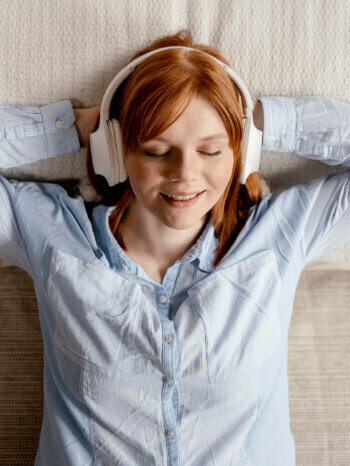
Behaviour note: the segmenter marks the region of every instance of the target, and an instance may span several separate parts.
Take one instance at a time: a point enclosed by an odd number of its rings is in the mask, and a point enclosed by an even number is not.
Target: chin
[[[196,224],[197,223],[192,221],[186,222],[182,221],[176,222],[178,221],[164,221],[163,223],[168,227],[173,229],[180,230],[184,230],[193,228]]]
[[[170,219],[166,219],[162,220],[163,224],[170,228],[178,230],[183,230],[192,229],[197,227],[205,222],[206,216],[208,214],[206,214],[200,218],[196,219],[191,216],[190,215],[188,219],[181,218],[183,219],[175,219],[177,218]]]

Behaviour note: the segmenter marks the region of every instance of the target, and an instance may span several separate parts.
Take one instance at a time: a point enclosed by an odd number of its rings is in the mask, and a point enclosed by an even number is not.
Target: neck
[[[155,217],[148,212],[144,217],[138,213],[134,209],[130,208],[123,222],[120,226],[120,233],[127,249],[126,253],[134,257],[135,256],[149,260],[161,267],[168,266],[183,256],[195,243],[203,231],[207,223],[208,217],[201,222],[190,228],[184,229],[177,229],[169,227],[161,222]]]

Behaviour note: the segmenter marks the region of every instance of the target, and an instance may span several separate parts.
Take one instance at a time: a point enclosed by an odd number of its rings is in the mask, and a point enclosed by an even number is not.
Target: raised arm
[[[257,118],[261,120],[261,111],[263,115],[263,140],[262,149],[270,151],[293,153],[304,158],[315,160],[330,165],[339,165],[350,166],[350,104],[324,97],[306,96],[298,97],[273,96],[259,98],[263,108],[256,105]]]
[[[66,100],[39,107],[33,106],[26,106],[17,108],[9,107],[0,107],[0,167],[5,169],[35,162],[47,158],[52,158],[58,156],[80,151],[80,143],[77,130],[74,124],[76,120],[75,113],[70,101]]]
[[[74,124],[76,120],[75,113],[70,101],[66,100],[40,107],[28,106],[18,108],[8,107],[0,107],[0,168],[8,168],[30,163],[43,159],[76,152],[80,150],[80,143],[78,133]],[[7,261],[24,269],[31,275],[31,266],[26,246],[26,240],[21,231],[21,219],[18,212],[18,203],[23,203],[24,201],[18,198],[18,193],[26,185],[26,191],[33,192],[25,202],[25,207],[31,215],[41,214],[40,210],[44,208],[36,192],[45,191],[44,186],[33,182],[26,182],[8,179],[0,174],[0,256]],[[37,234],[33,230],[33,235]]]
[[[277,245],[284,257],[294,257],[301,267],[334,248],[350,241],[350,168],[340,173],[327,175],[304,184],[294,186],[272,197],[271,204],[276,214],[276,223],[281,230],[281,238],[285,238]],[[262,149],[280,152],[291,152],[302,157],[319,161],[331,165],[339,165],[350,166],[350,104],[322,97],[304,96],[302,97],[262,97],[264,128]]]

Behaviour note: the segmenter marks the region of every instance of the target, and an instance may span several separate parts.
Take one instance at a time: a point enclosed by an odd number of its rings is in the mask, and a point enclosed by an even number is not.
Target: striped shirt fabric
[[[124,252],[109,229],[108,218],[114,207],[97,204],[89,211],[80,195],[68,195],[62,186],[52,183],[21,181],[0,175],[0,257],[28,272],[34,282],[44,346],[44,404],[42,426],[35,465],[76,466],[101,465],[214,466],[295,466],[295,447],[290,425],[287,364],[288,332],[298,280],[304,265],[334,248],[350,241],[350,167],[350,125],[350,104],[321,97],[277,97],[260,97],[264,112],[263,150],[291,153],[331,165],[344,165],[344,171],[321,177],[268,196],[250,209],[248,219],[232,246],[216,268],[212,264],[218,243],[210,216],[196,243],[178,260],[168,268],[161,284],[156,282]],[[66,100],[39,107],[0,107],[0,167],[8,168],[79,151],[80,147],[71,101]]]

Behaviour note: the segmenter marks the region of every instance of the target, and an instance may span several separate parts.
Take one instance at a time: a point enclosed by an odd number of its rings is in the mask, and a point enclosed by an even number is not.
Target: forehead
[[[170,142],[174,139],[178,138],[192,140],[195,142],[218,141],[223,141],[229,137],[223,122],[220,116],[212,104],[202,97],[194,97],[181,116],[168,128],[164,132],[151,140],[153,141]]]

